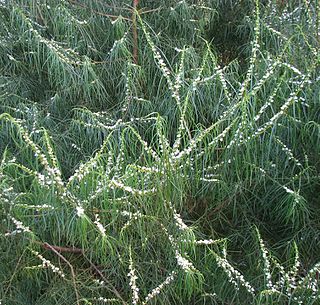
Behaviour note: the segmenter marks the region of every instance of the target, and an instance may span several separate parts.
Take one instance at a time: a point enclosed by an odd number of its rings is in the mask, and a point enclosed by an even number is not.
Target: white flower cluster
[[[95,279],[93,280],[97,285],[102,286],[106,283],[102,280],[96,279]]]
[[[166,202],[168,205],[170,209],[173,213],[173,215],[175,222],[176,226],[182,231],[187,230],[188,228],[188,226],[186,225],[181,217],[181,216],[176,210],[171,203],[172,202]]]
[[[226,98],[229,105],[231,104],[231,100],[232,96],[228,88],[227,81],[224,75],[224,71],[226,70],[228,66],[226,65],[225,67],[221,68],[221,67],[218,63],[216,57],[211,53],[210,52],[210,57],[213,62],[215,66],[213,75],[212,75],[201,80],[198,78],[197,80],[199,83],[206,82],[212,79],[216,78],[217,75],[220,81]],[[195,86],[192,87],[195,89]]]
[[[134,195],[139,195],[139,196],[148,194],[156,192],[155,191],[155,189],[145,190],[140,190],[133,188],[129,186],[127,186],[121,182],[116,180],[113,178],[110,182],[109,186],[110,186],[111,189],[118,188],[130,193]]]
[[[81,218],[81,217],[85,216],[84,209],[83,207],[79,205],[79,206],[76,207],[76,212],[77,216]]]
[[[125,32],[121,39],[117,40],[114,41],[113,45],[107,54],[107,57],[110,57],[113,53],[114,51],[118,49],[118,47],[122,45],[126,40],[127,38],[128,32]]]
[[[45,154],[41,152],[40,148],[33,142],[25,128],[19,124],[20,123],[16,120],[11,121],[15,124],[27,145],[31,148],[34,153],[34,155],[40,162],[44,167],[48,174],[48,176],[44,176],[44,175],[34,171],[29,170],[25,167],[23,168],[30,172],[35,174],[40,185],[48,187],[53,183],[60,189],[64,188],[64,184],[61,177],[61,173],[60,169],[56,166],[55,168],[51,167],[47,158]],[[54,154],[50,145],[47,145],[50,158],[55,164],[55,158]]]
[[[177,243],[172,235],[170,235],[168,231],[164,226],[163,224],[160,224],[160,226],[163,231],[167,236],[175,252],[175,257],[177,261],[177,263],[186,273],[191,272],[196,272],[197,270],[189,260],[182,256],[178,249],[179,248]]]
[[[158,173],[164,174],[164,171],[160,169],[155,166],[150,167],[135,165],[136,164],[132,165],[134,164],[130,165],[130,168],[133,168],[140,172],[145,173],[151,174]]]
[[[176,226],[182,231],[187,230],[188,228],[188,226],[184,223],[182,217],[181,219],[181,215],[174,210],[174,214],[173,216],[175,220]]]
[[[37,181],[40,185],[44,187],[49,188],[54,182],[51,178],[46,176],[43,174],[36,172],[36,175]]]
[[[288,68],[300,76],[306,77],[306,75],[305,75],[297,68],[291,64],[284,62],[282,63],[281,64],[281,65]]]
[[[92,191],[88,197],[88,201],[90,202],[92,201],[101,195],[102,193],[108,189],[109,189],[109,185],[104,183],[101,181],[97,181],[97,187]],[[109,173],[106,173],[106,177],[107,177]]]
[[[106,236],[106,230],[102,224],[101,225],[100,219],[98,214],[95,214],[95,219],[94,223],[95,223],[102,236]]]
[[[207,239],[209,240],[197,240],[196,239],[195,244],[200,245],[210,245],[218,243],[216,242],[220,242],[222,241],[221,239],[215,240],[211,239]]]
[[[114,175],[115,177],[119,177],[123,171],[125,167],[125,164],[124,147],[123,139],[121,137],[120,142],[120,149],[117,155],[115,164],[114,169]]]
[[[254,133],[250,135],[246,138],[240,140],[238,144],[238,146],[242,145],[264,133],[265,131],[275,125],[276,121],[282,116],[283,116],[291,105],[298,102],[299,99],[298,99],[297,95],[300,90],[306,85],[308,81],[308,77],[305,77],[299,84],[298,89],[297,87],[296,91],[292,92],[285,103],[281,106],[280,111],[273,115],[269,121],[268,121],[257,129]]]
[[[290,12],[289,13],[288,8],[285,8],[280,16],[277,16],[278,18],[281,22],[285,21],[289,21],[300,22],[299,18],[296,16],[298,16],[302,13],[300,12],[302,8],[303,7],[297,6],[295,9]]]
[[[130,280],[129,284],[132,291],[132,304],[134,305],[138,304],[139,300],[139,289],[136,284],[136,279],[138,278],[135,273],[135,270],[133,266],[133,262],[130,254],[129,267],[129,271],[128,276]]]
[[[298,252],[296,249],[296,253],[295,262],[292,268],[286,273],[284,273],[283,277],[287,283],[286,288],[286,293],[290,298],[297,288],[300,288],[304,286],[302,285],[301,287],[302,282],[301,279],[299,284],[297,276],[301,265],[299,259]]]
[[[177,274],[177,272],[176,271],[172,271],[169,275],[160,285],[155,288],[147,295],[145,299],[142,303],[142,305],[144,305],[146,304],[152,299],[158,295],[159,295],[163,288],[171,283],[175,278]]]
[[[310,298],[315,299],[319,292],[319,288],[318,277],[317,275],[320,271],[320,263],[316,264],[307,274],[306,276],[299,278],[298,274],[301,266],[298,250],[295,245],[295,260],[293,265],[287,273],[284,268],[276,259],[269,255],[263,241],[260,236],[259,232],[257,231],[258,237],[264,265],[264,272],[266,279],[266,285],[270,294],[275,293],[282,293],[299,304],[305,304],[305,296],[295,294],[306,288],[311,290],[311,296],[307,295],[306,297],[309,302]],[[271,275],[271,261],[277,269],[278,279],[275,283],[272,282]]]
[[[156,152],[149,146],[147,142],[143,140],[141,136],[135,129],[131,128],[131,130],[133,133],[137,138],[141,144],[145,151],[146,152],[153,157],[156,161],[160,162],[160,159]]]
[[[167,82],[169,90],[171,91],[172,95],[172,96],[176,102],[179,108],[181,108],[181,99],[179,94],[179,90],[181,86],[181,75],[176,77],[176,82],[174,86],[173,83],[171,79],[171,73],[160,53],[157,49],[151,38],[144,25],[142,25],[142,28],[147,41],[153,53],[154,58]],[[182,71],[184,70],[179,70]]]
[[[265,112],[267,108],[271,106],[274,102],[274,100],[277,94],[278,89],[280,84],[273,90],[273,91],[269,98],[269,99],[260,109],[257,114],[254,118],[255,122],[259,121],[259,120],[261,117]]]
[[[177,263],[185,272],[196,271],[195,267],[193,265],[189,260],[182,256],[180,252],[176,249],[175,251],[175,255],[177,262]]]
[[[76,150],[80,152],[81,150],[81,148],[74,143],[72,143],[71,146],[72,147],[76,149]]]
[[[208,146],[211,146],[219,142],[223,142],[224,138],[226,137],[228,133],[231,129],[234,123],[232,123],[228,126],[219,134],[210,142],[209,141]]]
[[[93,125],[93,123],[83,122],[84,121],[79,122],[77,122],[84,126],[88,128],[93,128],[107,130],[113,130],[125,124],[122,119],[118,119],[117,121],[113,122],[113,125],[106,125],[99,121],[95,121]]]
[[[294,156],[292,150],[285,145],[278,137],[275,137],[277,143],[279,143],[283,152],[285,152],[288,157],[288,159],[293,161],[295,162],[297,166],[302,166],[301,162],[296,158]]]
[[[65,18],[66,16],[69,24],[70,22],[71,21],[77,24],[78,25],[87,25],[88,23],[88,21],[84,20],[79,20],[72,15],[64,6],[60,6],[60,4],[57,9],[62,11],[65,15]]]
[[[24,232],[25,233],[31,233],[31,231],[29,227],[22,225],[24,224],[13,217],[11,215],[10,218],[15,225],[17,229],[11,232],[5,233],[5,236],[15,235],[15,234]]]
[[[133,97],[133,93],[131,87],[134,88],[133,83],[132,78],[133,80],[132,71],[134,65],[132,63],[128,63],[127,68],[127,74],[123,73],[123,75],[125,78],[125,93],[124,104],[122,105],[121,112],[126,113],[128,112],[128,108]]]
[[[226,258],[222,258],[218,255],[215,255],[218,266],[222,268],[225,272],[229,278],[229,282],[233,284],[235,286],[236,290],[239,290],[239,284],[244,287],[247,291],[249,293],[253,295],[254,295],[255,291],[255,290],[250,284],[250,283],[245,280],[243,275],[237,270],[228,262]]]
[[[87,162],[80,165],[75,171],[73,175],[69,177],[68,181],[69,185],[72,181],[77,180],[80,182],[81,180],[89,174],[90,174],[91,170],[97,166],[96,158],[95,157],[93,158]]]
[[[317,263],[308,273],[306,277],[302,280],[299,281],[299,286],[304,287],[302,286],[306,285],[306,287],[312,291],[312,298],[316,298],[319,292],[319,276],[318,276],[320,272],[320,263]]]
[[[120,214],[129,218],[129,219],[124,225],[121,230],[126,230],[131,224],[133,222],[143,217],[144,215],[140,212],[139,211],[134,213],[126,211],[121,211]]]
[[[58,43],[52,40],[49,40],[41,36],[37,30],[33,28],[30,28],[29,31],[35,37],[38,42],[43,44],[46,46],[49,51],[51,51],[54,56],[58,58],[63,62],[69,65],[80,65],[82,61],[78,60],[79,54],[77,54],[74,50],[70,49],[65,49],[61,47]]]
[[[34,209],[38,211],[42,210],[46,210],[46,209],[50,210],[54,210],[55,208],[51,205],[46,204],[38,205],[19,204],[15,204],[15,206],[20,207],[22,207],[28,209]]]
[[[279,31],[278,31],[275,29],[270,25],[265,22],[264,23],[263,25],[268,29],[268,30],[276,35],[285,41],[288,41],[288,39],[284,34]]]
[[[13,205],[14,205],[14,202],[8,199],[11,197],[11,196],[16,194],[13,190],[15,189],[11,186],[9,187],[7,187],[1,190],[2,192],[0,194],[0,200],[1,198],[2,202],[7,203]],[[4,177],[4,176],[0,171],[0,182]]]
[[[256,6],[255,4],[256,21],[255,25],[254,32],[255,37],[253,42],[252,43],[252,53],[250,57],[250,62],[248,70],[245,79],[241,85],[238,95],[238,100],[242,100],[243,97],[251,80],[255,66],[255,64],[257,57],[258,51],[260,48],[259,39],[260,41],[260,14],[259,1],[255,1]]]
[[[182,77],[184,73],[184,63],[185,55],[185,51],[184,49],[181,53],[181,57],[180,61],[179,70],[175,78],[175,82],[173,86],[173,92],[172,96],[177,102],[177,104],[180,104],[180,99],[181,101],[180,94],[180,90],[182,83]]]
[[[298,250],[296,248],[295,253],[295,262],[291,269],[287,273],[284,269],[276,260],[272,260],[278,269],[279,278],[272,290],[277,292],[281,291],[289,298],[291,298],[299,304],[305,304],[306,301],[310,301],[310,299],[317,299],[319,292],[319,283],[318,274],[320,271],[320,263],[318,263],[311,269],[309,271],[306,276],[298,278],[298,272],[300,268],[301,264],[299,260]],[[295,294],[296,292],[298,293],[302,290],[309,289],[312,295],[306,295],[306,300],[304,296]]]
[[[264,74],[251,91],[250,94],[250,96],[255,96],[256,94],[263,86],[268,80],[270,77],[274,75],[276,68],[280,65],[280,61],[277,59],[273,61],[271,61],[272,64],[269,63],[269,65]]]
[[[118,303],[119,301],[119,300],[114,298],[110,298],[98,297],[99,298],[95,298],[92,300],[98,301],[104,303]]]
[[[55,266],[48,260],[43,257],[39,252],[32,250],[30,251],[35,255],[42,261],[42,265],[38,266],[40,267],[40,266],[44,268],[50,268],[54,274],[55,273],[56,273],[63,278],[65,278],[65,275],[61,269]]]
[[[266,248],[258,230],[257,229],[257,234],[261,252],[264,266],[264,272],[266,283],[267,289],[274,291],[276,289],[272,282],[271,268],[270,261],[268,256],[268,252],[267,248]]]
[[[289,194],[295,194],[295,192],[287,187],[286,186],[282,186],[285,191]]]

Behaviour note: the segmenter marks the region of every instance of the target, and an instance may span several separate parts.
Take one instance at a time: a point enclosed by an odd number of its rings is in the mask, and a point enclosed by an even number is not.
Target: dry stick
[[[131,12],[131,9],[126,7],[119,7],[111,5],[106,4],[102,1],[98,1],[100,0],[96,1],[98,2],[105,7],[110,8],[114,10],[126,10]]]
[[[138,64],[138,41],[137,24],[136,18],[138,3],[139,5],[139,0],[133,0],[132,20],[133,41],[133,58],[134,64]]]
[[[49,244],[45,242],[44,244],[43,242],[44,247],[45,247],[51,250],[52,251],[60,258],[69,266],[71,271],[72,279],[73,284],[76,296],[76,299],[77,305],[80,305],[80,300],[79,296],[75,279],[76,278],[75,275],[73,267],[70,262],[55,249],[55,247],[54,247]]]
[[[106,288],[115,294],[121,301],[124,305],[127,304],[116,289],[110,282],[102,273],[91,261],[85,254],[83,250],[79,248],[72,248],[56,246],[51,245],[45,242],[45,243],[40,242],[36,241],[32,241],[40,245],[46,249],[49,250],[53,251],[55,253],[68,264],[71,270],[72,276],[75,278],[74,270],[72,266],[59,252],[63,252],[72,253],[82,254],[85,259],[90,263],[90,265],[97,273],[103,280],[111,286],[111,288]],[[74,286],[76,287],[75,280],[74,282]]]
[[[157,8],[155,9],[143,10],[143,8],[140,12],[140,15],[148,13],[150,13],[162,10],[162,8]]]
[[[91,261],[87,256],[83,253],[84,258],[88,261],[91,266],[98,274],[104,281],[105,282],[111,286],[111,288],[107,287],[106,288],[110,291],[114,293],[121,301],[124,305],[128,305],[127,304],[123,298],[122,298],[120,294],[117,290],[112,284],[102,273]]]
[[[114,20],[115,20],[120,17],[120,16],[108,14],[97,11],[91,9],[87,6],[74,0],[68,0],[71,4],[80,6],[81,7],[86,9],[90,9],[91,11],[92,12],[98,15],[105,16],[105,17],[109,17]],[[131,21],[131,20],[132,19],[128,18],[121,16],[124,20]]]
[[[45,243],[37,241],[32,241],[35,243],[40,245],[46,249],[52,250],[53,249],[58,252],[63,252],[72,253],[83,254],[83,250],[79,248],[71,247],[73,248],[67,247],[63,247],[50,245],[47,243]]]
[[[79,248],[77,248],[71,247],[73,248],[64,247],[54,246],[50,245],[51,248],[48,248],[48,247],[45,242],[43,245],[43,247],[47,249],[51,249],[52,248],[59,252],[76,253],[82,254],[83,252],[83,250]]]
[[[9,281],[7,287],[4,292],[2,296],[3,301],[10,288],[13,280],[16,274],[16,272],[19,266],[24,254],[26,250],[25,248],[24,250],[20,257],[19,258],[17,263],[16,264],[15,268]]]

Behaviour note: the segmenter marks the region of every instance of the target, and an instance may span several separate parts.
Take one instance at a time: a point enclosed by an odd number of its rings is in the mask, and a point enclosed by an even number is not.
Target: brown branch
[[[132,20],[132,24],[133,44],[133,60],[134,64],[138,64],[138,41],[137,24],[137,19],[136,21],[137,13],[137,9],[139,2],[139,0],[133,0]]]
[[[63,247],[50,245],[47,243],[45,243],[37,241],[33,241],[33,242],[38,244],[42,246],[44,248],[48,250],[52,250],[53,249],[58,252],[75,253],[79,254],[83,254],[83,250],[79,248],[71,247]]]
[[[75,0],[68,0],[71,4],[79,6],[86,9],[90,9],[91,12],[101,16],[103,16],[111,18],[113,20],[115,20],[121,16],[124,20],[131,21],[131,19],[126,17],[124,17],[120,15],[119,16],[115,15],[108,14],[97,11],[91,9],[87,6],[83,4],[78,2]]]
[[[163,9],[160,7],[160,8],[145,10],[141,9],[143,10],[139,10],[140,15],[148,13],[157,12]]]
[[[43,246],[46,249],[50,249],[50,250],[54,249],[56,251],[60,252],[75,253],[82,254],[83,252],[83,250],[79,248],[73,248],[75,247],[70,248],[66,247],[52,246],[50,245],[49,247],[47,243],[44,243]]]
[[[123,299],[118,291],[112,284],[102,273],[97,267],[96,265],[92,263],[90,259],[83,253],[84,258],[88,261],[90,265],[95,271],[107,284],[111,286],[111,288],[107,287],[105,288],[107,289],[111,292],[113,292],[119,299],[125,305],[127,304],[124,299]]]
[[[17,262],[15,265],[15,268],[9,281],[7,285],[7,287],[4,292],[2,296],[2,299],[5,299],[5,297],[9,290],[11,286],[12,282],[14,278],[17,274],[17,271],[21,261],[23,257],[26,250],[25,248],[23,252],[24,253],[22,253]]]
[[[43,244],[45,248],[49,249],[52,251],[62,260],[69,266],[71,272],[73,285],[74,287],[76,298],[77,305],[80,305],[80,301],[79,294],[77,289],[76,280],[75,280],[76,278],[75,273],[73,267],[69,261],[56,250],[56,247],[54,247],[49,244],[45,242],[44,244]]]
[[[124,10],[132,12],[130,11],[132,11],[131,8],[123,7],[119,7],[111,5],[109,5],[107,4],[102,1],[96,1],[98,2],[105,7],[110,8],[114,10]]]
[[[60,253],[61,252],[80,254],[88,261],[91,267],[107,284],[111,286],[111,288],[107,287],[105,288],[114,293],[124,305],[126,305],[127,304],[121,296],[119,292],[117,290],[112,284],[102,273],[91,261],[85,254],[83,250],[79,248],[75,248],[63,247],[51,245],[46,242],[41,242],[33,240],[33,242],[40,245],[44,248],[52,251],[67,264],[70,268],[72,276],[73,283],[76,295],[77,301],[77,305],[80,305],[79,301],[79,297],[75,280],[75,273],[73,267]]]

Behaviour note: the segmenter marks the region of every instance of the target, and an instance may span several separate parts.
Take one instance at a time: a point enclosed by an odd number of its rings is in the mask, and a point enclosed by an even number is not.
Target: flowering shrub
[[[317,106],[319,94],[319,8],[311,1],[244,1],[239,12],[239,19],[230,25],[235,32],[240,31],[243,35],[235,53],[227,60],[214,41],[206,41],[212,30],[211,26],[221,19],[229,4],[224,1],[145,1],[141,10],[133,12],[125,1],[110,5],[102,1],[21,1],[0,1],[0,102],[0,216],[0,304],[267,304],[316,304],[319,300],[319,226],[317,196],[319,181],[319,115]],[[132,42],[132,16],[136,16],[138,44]],[[219,41],[223,35],[217,29],[213,36]],[[132,56],[138,50],[138,59]]]

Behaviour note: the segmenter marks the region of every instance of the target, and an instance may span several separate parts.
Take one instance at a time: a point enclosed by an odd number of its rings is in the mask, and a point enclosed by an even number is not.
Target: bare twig
[[[123,298],[122,298],[120,294],[117,290],[112,284],[102,273],[97,267],[96,265],[92,263],[90,259],[83,253],[83,255],[87,261],[88,261],[90,265],[95,271],[111,288],[107,287],[106,287],[109,291],[113,292],[124,305],[128,305],[127,304]]]
[[[113,20],[115,20],[120,17],[120,14],[119,16],[115,15],[108,14],[97,11],[91,9],[87,6],[75,0],[68,0],[71,4],[79,6],[86,9],[90,9],[90,11],[98,15],[108,17],[112,19]],[[121,16],[124,19],[124,20],[131,21],[131,19],[126,17]]]
[[[45,243],[37,241],[33,241],[33,242],[38,244],[42,246],[43,248],[51,250],[53,249],[58,252],[74,253],[83,254],[83,250],[79,248],[71,247],[63,247],[50,245],[50,248],[47,243]]]
[[[57,247],[54,247],[47,243],[43,243],[44,247],[51,250],[52,251],[62,260],[69,266],[71,273],[72,276],[72,280],[76,296],[76,299],[77,305],[80,305],[80,301],[79,294],[77,289],[76,280],[75,280],[76,278],[75,273],[73,267],[70,262],[55,249]]]
[[[138,41],[137,24],[136,18],[137,16],[137,10],[139,2],[139,0],[133,0],[132,20],[133,41],[133,60],[135,64],[138,64]]]
[[[26,250],[25,248],[23,252],[24,253],[22,253],[17,262],[15,266],[15,268],[9,281],[8,285],[3,294],[2,296],[3,300],[4,298],[8,292],[11,286],[13,280],[16,275],[16,273]]]
[[[75,280],[75,275],[73,267],[60,253],[61,252],[71,253],[82,254],[82,255],[89,263],[91,267],[111,288],[107,287],[105,288],[114,293],[123,304],[125,305],[127,304],[121,296],[119,292],[117,290],[112,284],[102,273],[91,260],[87,257],[82,249],[73,247],[71,248],[67,247],[63,247],[51,245],[45,242],[33,241],[34,242],[40,245],[44,248],[52,251],[60,258],[70,267],[73,280],[73,283],[76,294],[77,300],[77,305],[80,305],[79,301],[79,297]]]
[[[76,253],[82,254],[83,252],[83,250],[79,248],[73,248],[75,247],[70,248],[66,247],[52,246],[50,244],[50,246],[49,250],[54,249],[59,252]],[[46,243],[42,245],[44,246],[43,247],[47,249],[48,249],[48,247]]]

